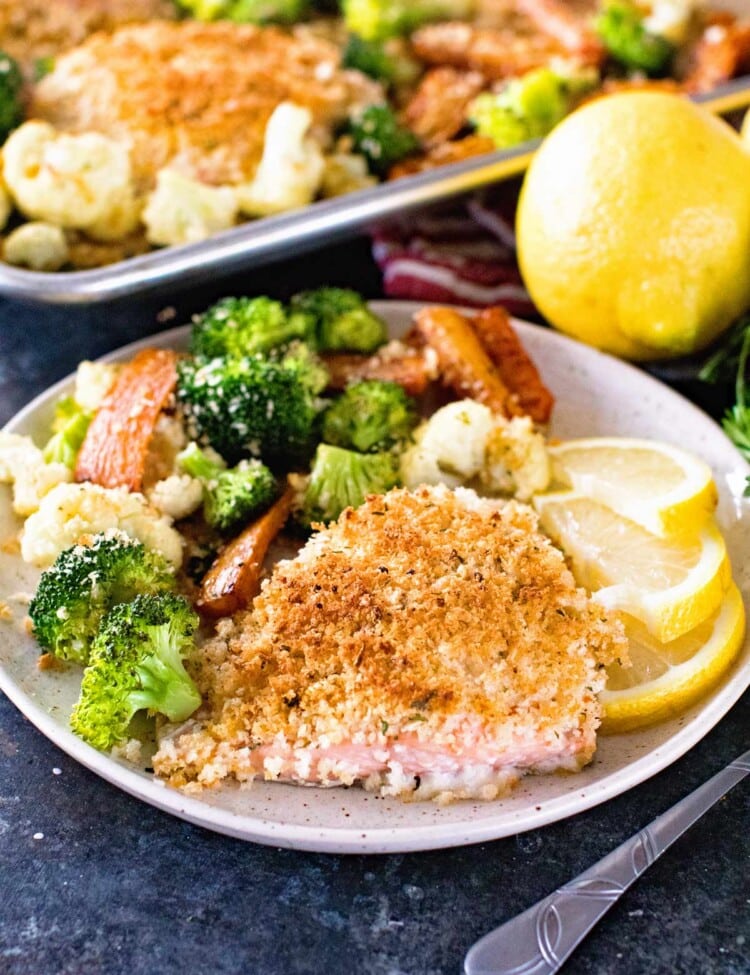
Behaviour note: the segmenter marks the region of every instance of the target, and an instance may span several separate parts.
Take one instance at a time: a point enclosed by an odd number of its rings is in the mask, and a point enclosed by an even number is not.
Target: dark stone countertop
[[[68,758],[29,724],[4,697],[0,697],[0,973],[8,975],[164,975],[238,973],[250,975],[458,975],[466,949],[480,936],[572,878],[750,746],[747,696],[684,758],[633,791],[571,819],[509,839],[441,852],[375,857],[318,855],[266,848],[216,835],[166,815],[115,789]],[[750,974],[750,791],[746,782],[723,799],[620,900],[564,969],[573,975],[742,975]],[[158,329],[157,312],[169,304],[178,311],[170,327],[221,294],[253,291],[284,295],[300,287],[324,282],[350,284],[376,296],[380,282],[361,241],[201,289],[105,307],[54,309],[0,302],[0,424],[46,386],[73,370],[80,358],[91,358]]]

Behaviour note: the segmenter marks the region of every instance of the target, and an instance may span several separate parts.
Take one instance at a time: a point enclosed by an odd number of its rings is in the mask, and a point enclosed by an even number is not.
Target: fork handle
[[[598,921],[641,874],[673,843],[724,795],[750,773],[749,750],[575,879],[479,940],[469,951],[464,962],[464,975],[553,975]]]

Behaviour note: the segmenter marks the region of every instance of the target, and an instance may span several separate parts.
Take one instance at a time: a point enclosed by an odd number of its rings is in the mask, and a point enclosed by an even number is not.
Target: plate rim
[[[714,691],[697,713],[665,742],[597,782],[587,784],[584,804],[576,787],[560,796],[545,801],[542,808],[513,812],[504,825],[498,826],[491,815],[476,821],[370,828],[292,825],[255,815],[244,815],[212,805],[173,789],[149,774],[129,768],[124,762],[93,749],[60,723],[19,686],[0,661],[0,688],[14,705],[46,738],[83,766],[130,795],[180,819],[238,839],[289,849],[341,854],[405,853],[450,848],[509,837],[556,822],[593,808],[636,787],[680,759],[715,727],[750,686],[750,661],[741,666],[723,686]],[[750,475],[750,464],[746,463],[714,420],[675,390],[635,366],[538,324],[512,319],[522,334],[543,333],[553,347],[572,345],[601,365],[629,371],[671,398],[705,424],[711,424],[713,430],[736,455],[738,467]],[[139,349],[150,345],[167,346],[184,339],[191,325],[185,324],[133,341],[97,359],[104,362],[126,359]],[[45,389],[7,421],[2,429],[12,432],[69,387],[74,378],[74,372]],[[424,306],[424,302],[378,300],[369,303],[377,314],[407,315]],[[513,822],[523,814],[523,822]]]

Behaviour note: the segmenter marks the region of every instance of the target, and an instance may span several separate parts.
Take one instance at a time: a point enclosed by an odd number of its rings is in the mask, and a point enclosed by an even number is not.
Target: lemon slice
[[[673,641],[661,643],[653,639],[643,625],[632,619],[625,620],[632,666],[627,668],[615,663],[608,668],[608,683],[599,698],[603,708],[602,732],[609,733],[628,731],[666,719],[684,710],[708,692],[718,681],[735,659],[742,645],[745,629],[745,613],[741,594],[732,582],[719,608],[710,618],[688,633]]]
[[[697,532],[708,519],[717,505],[717,492],[709,466],[688,452],[668,444],[647,440],[616,438],[589,438],[569,441],[549,448],[555,479],[561,484],[598,501],[656,535],[666,536]]]
[[[724,540],[713,521],[709,521],[694,538],[661,538],[596,501],[574,492],[555,492],[533,498],[542,528],[570,559],[577,582],[591,592],[595,601],[606,608],[627,613],[644,623],[652,635],[662,642],[673,640],[695,628],[717,610],[731,581],[731,570]]]

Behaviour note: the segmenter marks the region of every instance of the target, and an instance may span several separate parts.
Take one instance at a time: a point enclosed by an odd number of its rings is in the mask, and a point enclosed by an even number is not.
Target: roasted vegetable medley
[[[94,267],[160,246],[193,243],[247,219],[272,215],[426,169],[542,137],[582,101],[627,86],[651,85],[693,93],[708,91],[750,67],[750,23],[701,0],[315,0],[147,0],[126,4],[89,0],[84,16],[77,0],[56,0],[25,15],[7,0],[0,0],[0,136],[4,139],[0,217],[5,228],[2,255],[10,263],[42,270]],[[293,330],[303,323],[292,313],[275,327]]]
[[[296,549],[317,529],[395,487],[440,484],[471,487],[486,495],[526,499],[549,484],[550,466],[541,429],[548,421],[553,401],[501,307],[466,316],[448,308],[424,308],[405,337],[389,341],[385,324],[353,290],[326,287],[295,295],[287,304],[265,297],[227,297],[193,318],[187,352],[144,348],[125,364],[81,363],[73,392],[58,401],[45,447],[17,434],[0,432],[0,480],[12,484],[14,510],[25,519],[20,538],[22,559],[43,570],[28,612],[44,661],[83,667],[81,696],[71,718],[74,731],[95,747],[107,750],[134,737],[132,720],[140,711],[173,723],[186,719],[201,703],[193,679],[201,662],[195,640],[201,627],[249,608],[276,547]]]

